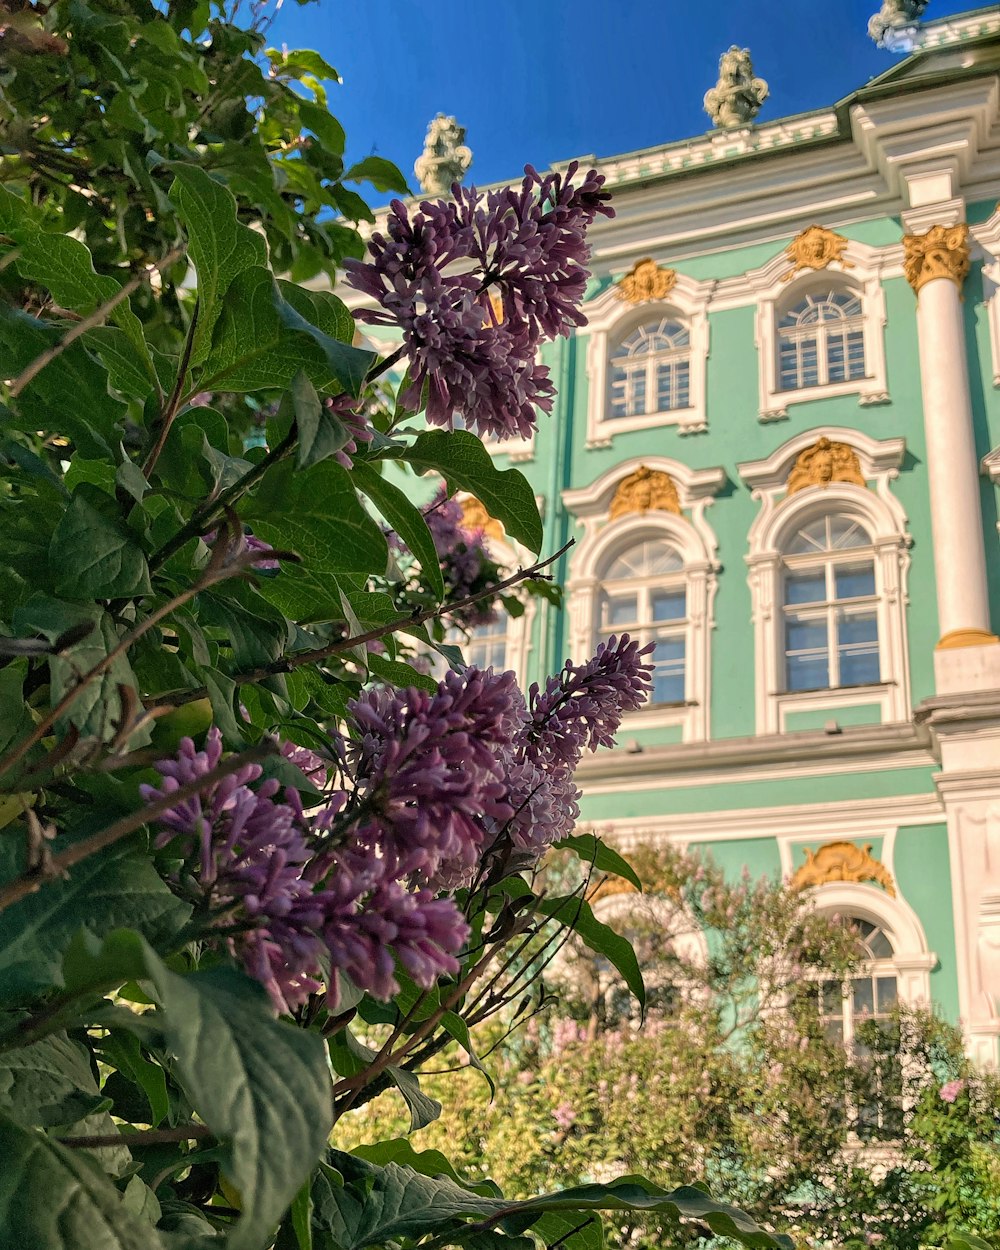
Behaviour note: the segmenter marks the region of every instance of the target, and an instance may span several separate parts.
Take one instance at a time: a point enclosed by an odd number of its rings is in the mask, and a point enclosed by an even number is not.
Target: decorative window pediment
[[[667,458],[655,457],[642,462],[628,461],[605,474],[587,489],[563,492],[564,501],[586,533],[574,552],[568,586],[572,654],[577,657],[590,653],[596,643],[622,631],[654,644],[654,686],[650,705],[627,720],[638,727],[680,726],[684,741],[704,740],[708,736],[709,682],[708,644],[716,584],[716,540],[704,517],[705,510],[726,478],[722,469],[695,471]]]
[[[879,250],[860,244],[815,224],[804,230],[767,264],[736,281],[721,284],[719,294],[722,306],[732,306],[747,287],[757,300],[756,343],[759,354],[759,416],[763,422],[785,419],[789,405],[844,394],[857,394],[861,406],[889,402],[883,329],[886,321],[885,300],[880,277],[883,262]]]
[[[903,439],[876,441],[857,431],[832,428],[810,431],[791,439],[767,459],[738,466],[761,508],[748,533],[751,599],[755,632],[757,733],[784,732],[789,715],[875,705],[883,722],[909,719],[909,670],[905,629],[906,577],[909,561],[905,514],[889,488],[905,453]]]
[[[699,283],[651,260],[642,260],[620,280],[583,308],[588,320],[587,372],[589,385],[587,446],[608,446],[616,434],[653,427],[676,426],[680,434],[702,432],[706,427],[705,376],[709,344],[707,306],[710,284]]]

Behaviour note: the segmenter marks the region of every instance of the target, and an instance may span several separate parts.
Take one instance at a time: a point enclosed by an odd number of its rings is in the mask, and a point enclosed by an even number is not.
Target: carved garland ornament
[[[881,885],[890,897],[896,897],[896,889],[893,879],[883,864],[872,856],[872,844],[867,844],[862,848],[849,841],[831,841],[814,852],[809,848],[805,848],[806,861],[794,874],[790,883],[795,890],[836,882],[861,882],[874,881]]]
[[[461,501],[462,513],[462,527],[469,530],[481,530],[489,537],[499,540],[503,540],[504,532],[501,523],[489,515],[484,505],[476,497],[468,496]]]
[[[845,482],[865,487],[866,483],[857,454],[849,445],[821,437],[817,442],[804,450],[798,456],[787,478],[787,496],[810,486],[827,486],[834,482]]]
[[[644,513],[651,510],[657,510],[680,514],[681,508],[676,486],[669,474],[651,470],[643,464],[620,483],[612,499],[609,511],[610,520],[632,513]]]
[[[618,293],[620,298],[631,304],[637,304],[650,300],[663,300],[674,287],[677,281],[676,271],[661,267],[653,260],[648,258],[637,262],[629,272],[618,282]]]
[[[908,234],[904,236],[904,275],[916,293],[924,284],[939,278],[947,278],[953,281],[960,290],[970,268],[969,227],[965,222],[952,226],[935,225],[922,235]]]
[[[796,236],[786,249],[786,251],[794,266],[784,275],[783,281],[789,281],[803,269],[819,270],[827,268],[831,263],[836,262],[844,269],[854,268],[854,264],[844,258],[843,253],[848,244],[848,240],[832,231],[818,225],[812,225]]]

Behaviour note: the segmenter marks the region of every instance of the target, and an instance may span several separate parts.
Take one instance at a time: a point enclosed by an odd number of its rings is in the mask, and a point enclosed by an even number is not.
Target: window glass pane
[[[625,624],[635,624],[638,620],[637,596],[618,596],[606,599],[605,608],[605,624],[609,626],[617,626]]]
[[[826,601],[826,582],[824,570],[820,569],[800,572],[787,572],[785,576],[785,604],[817,603]]]
[[[791,616],[786,620],[786,649],[789,653],[807,650],[820,650],[825,652],[827,647],[827,627],[825,618],[816,619]]]
[[[853,979],[851,984],[852,988],[852,1008],[855,1016],[864,1015],[871,1016],[874,1012],[874,985],[871,977]]]
[[[834,569],[836,595],[838,599],[854,598],[875,595],[875,582],[874,567],[871,563],[862,565],[840,566]]]
[[[827,654],[820,655],[806,654],[786,656],[786,689],[790,692],[805,690],[825,689],[829,687],[829,672]]]
[[[869,545],[871,540],[864,528],[856,521],[849,517],[841,516],[830,516],[829,521],[829,548],[838,550]]]
[[[656,703],[682,702],[685,697],[684,669],[685,665],[685,640],[682,636],[658,639],[652,656],[654,667],[652,701]]]
[[[881,1014],[890,1012],[897,1003],[897,981],[895,977],[878,977],[876,981],[877,991],[877,1010]]]
[[[686,592],[681,589],[675,591],[671,590],[657,591],[652,592],[651,598],[652,616],[653,621],[665,621],[683,619],[686,613]]]
[[[839,982],[828,981],[821,984],[821,1014],[828,1016],[836,1016],[841,1014],[843,1002],[843,988]]]
[[[893,957],[894,953],[891,943],[883,930],[877,929],[865,944],[872,957],[876,959],[888,959]]]
[[[874,613],[845,615],[838,623],[838,641],[840,672],[840,685],[845,686],[877,683],[880,679],[880,670],[877,625]]]

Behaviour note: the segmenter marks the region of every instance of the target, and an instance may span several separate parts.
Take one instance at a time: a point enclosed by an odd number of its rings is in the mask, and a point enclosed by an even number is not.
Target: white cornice
[[[725,470],[720,467],[696,470],[681,462],[667,457],[653,455],[634,458],[621,462],[603,474],[587,487],[562,492],[563,502],[569,512],[578,517],[587,517],[597,513],[606,514],[614,491],[623,480],[641,467],[668,474],[678,488],[679,500],[682,508],[690,508],[700,501],[712,499],[726,482]]]

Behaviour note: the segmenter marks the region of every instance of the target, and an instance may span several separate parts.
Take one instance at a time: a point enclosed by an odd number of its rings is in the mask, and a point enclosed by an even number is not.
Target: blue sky
[[[768,81],[771,93],[759,121],[831,104],[896,62],[897,56],[878,50],[866,35],[867,20],[880,0],[469,0],[432,4],[424,0],[321,0],[304,6],[285,0],[269,32],[270,43],[315,48],[342,74],[343,83],[331,89],[330,106],[347,130],[349,161],[374,152],[397,162],[409,179],[430,118],[439,111],[458,116],[475,157],[469,180],[482,183],[516,178],[526,161],[538,166],[591,153],[607,156],[698,134],[709,128],[701,98],[716,79],[719,54],[733,43],[751,48],[756,73]],[[930,0],[928,20],[978,7],[961,0]]]

